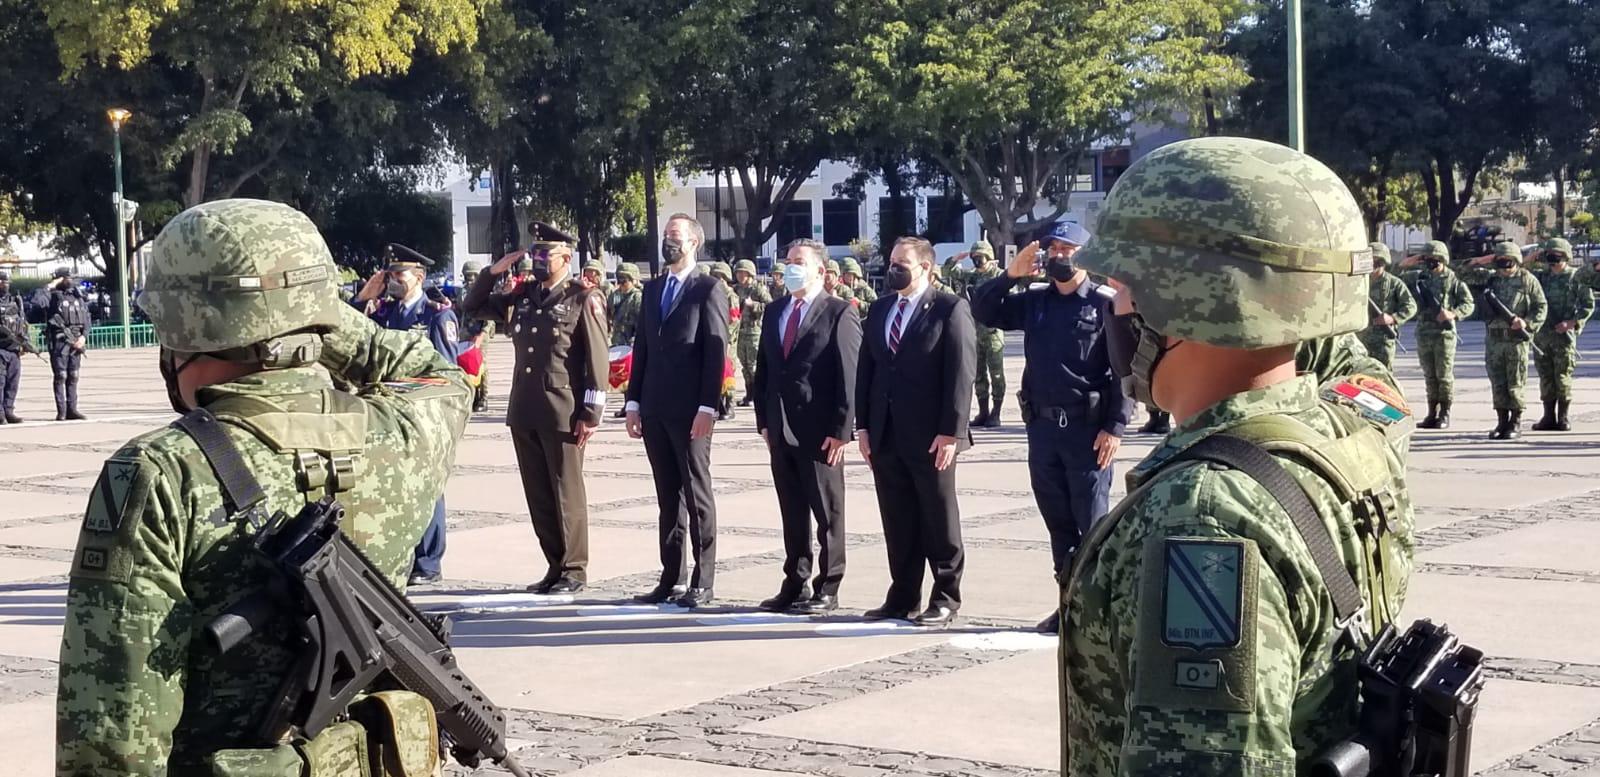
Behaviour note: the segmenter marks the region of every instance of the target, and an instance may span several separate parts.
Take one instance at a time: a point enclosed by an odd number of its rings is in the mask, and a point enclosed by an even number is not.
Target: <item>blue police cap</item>
[[[1086,245],[1091,236],[1088,231],[1075,222],[1060,220],[1055,223],[1043,241],[1047,244],[1051,241],[1056,240],[1079,246]]]

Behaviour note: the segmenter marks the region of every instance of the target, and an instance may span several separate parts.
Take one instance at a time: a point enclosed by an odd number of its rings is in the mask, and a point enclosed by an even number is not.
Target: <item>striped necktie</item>
[[[903,326],[908,300],[902,297],[898,303],[895,316],[890,329],[888,342],[891,352],[897,354],[901,341]]]

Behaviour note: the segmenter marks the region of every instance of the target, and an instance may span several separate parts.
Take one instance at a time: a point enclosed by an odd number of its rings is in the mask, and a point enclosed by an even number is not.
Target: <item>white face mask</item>
[[[783,282],[786,289],[793,293],[804,289],[810,285],[811,277],[809,272],[805,265],[799,264],[789,264],[784,266],[783,277]]]

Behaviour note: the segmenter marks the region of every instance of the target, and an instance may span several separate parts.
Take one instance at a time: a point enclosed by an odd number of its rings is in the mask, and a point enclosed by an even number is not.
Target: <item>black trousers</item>
[[[562,577],[585,583],[588,550],[586,489],[583,478],[583,449],[579,447],[570,431],[559,432],[529,428],[511,427],[512,438],[531,521],[548,566],[544,581],[552,582]]]
[[[683,585],[688,575],[689,553],[693,556],[695,566],[689,586],[695,588],[712,588],[714,584],[716,548],[716,511],[713,493],[710,459],[711,437],[689,440],[690,422],[670,423],[659,418],[645,417],[642,421],[646,454],[651,466],[660,510],[658,524],[662,567],[661,586]],[[689,539],[688,554],[685,548],[685,534]]]
[[[843,466],[835,467],[815,459],[815,452],[777,440],[770,447],[773,477],[782,523],[785,553],[783,591],[792,593],[800,590],[812,575],[813,562],[811,525],[814,517],[820,558],[813,586],[814,593],[837,595],[844,572],[846,560],[845,510]]]
[[[1094,444],[1099,428],[1085,421],[1069,420],[1067,427],[1062,427],[1055,418],[1039,417],[1027,424],[1028,458],[1032,489],[1050,538],[1054,570],[1058,577],[1069,567],[1072,556],[1095,521],[1108,511],[1112,481],[1113,467],[1098,468]]]
[[[9,350],[0,350],[0,409],[8,413],[14,411],[20,379],[22,355]]]
[[[78,381],[83,352],[77,350],[68,342],[58,340],[51,343],[49,348],[52,371],[55,401],[59,412],[76,408],[78,401]]]
[[[934,468],[933,455],[926,450],[905,450],[895,444],[893,433],[884,435],[883,445],[872,447],[872,468],[885,538],[891,583],[885,604],[900,609],[917,610],[925,565],[934,579],[928,605],[958,609],[960,605],[960,580],[965,565],[955,487],[955,464],[940,472]]]

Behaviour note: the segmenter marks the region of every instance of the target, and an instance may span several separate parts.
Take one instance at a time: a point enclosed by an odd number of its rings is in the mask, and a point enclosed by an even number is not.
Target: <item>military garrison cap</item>
[[[385,253],[387,269],[391,271],[412,270],[421,270],[425,272],[436,264],[433,260],[403,245],[396,243],[386,244]]]
[[[531,244],[530,248],[534,250],[542,249],[546,251],[559,246],[569,248],[577,242],[572,235],[544,222],[534,221],[529,224],[528,228]]]

